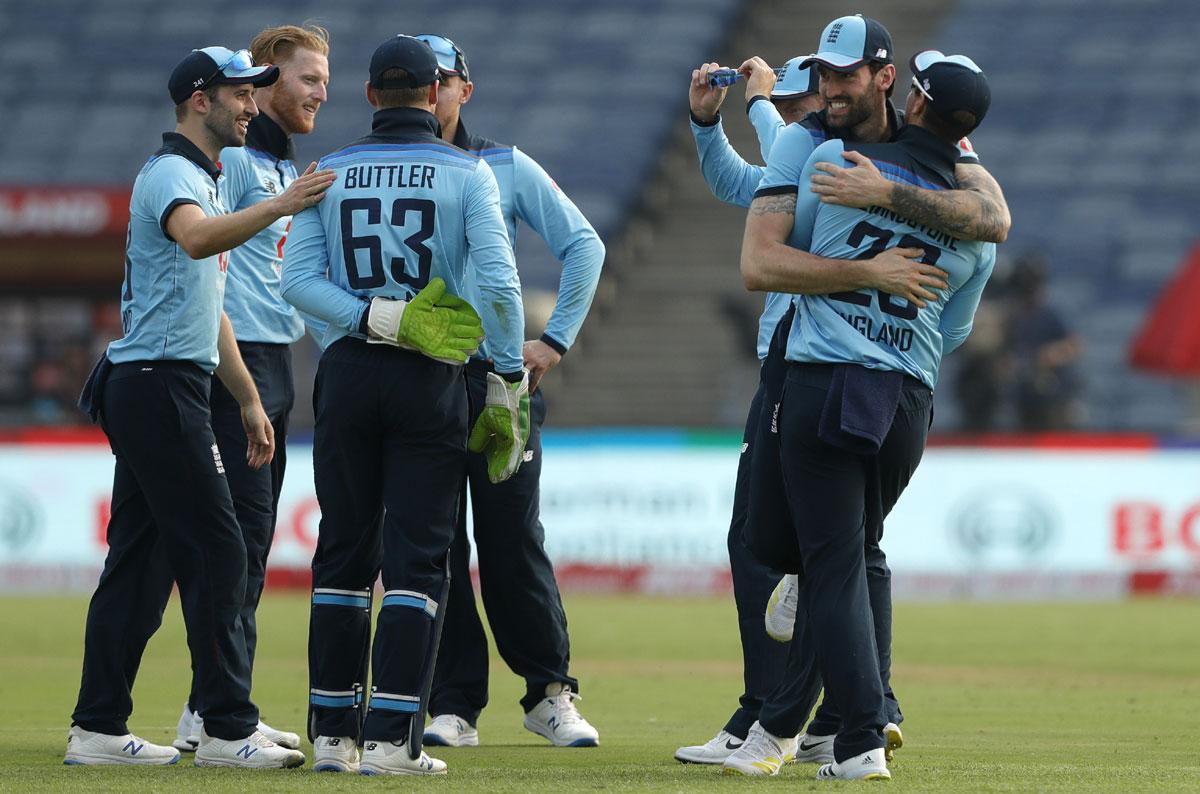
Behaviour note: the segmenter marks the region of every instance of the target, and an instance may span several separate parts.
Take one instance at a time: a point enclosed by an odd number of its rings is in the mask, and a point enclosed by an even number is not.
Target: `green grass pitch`
[[[576,596],[566,599],[573,640],[573,671],[581,680],[581,711],[602,732],[599,749],[556,749],[522,729],[518,681],[493,654],[491,704],[480,720],[481,747],[437,750],[451,768],[446,779],[372,779],[299,770],[250,772],[196,769],[187,757],[175,767],[153,769],[64,767],[61,758],[79,680],[85,598],[1,598],[3,650],[0,654],[0,791],[98,791],[229,792],[414,790],[469,791],[730,791],[763,786],[816,791],[847,784],[816,783],[812,765],[792,765],[774,779],[726,778],[710,767],[680,765],[671,756],[677,745],[706,741],[723,724],[739,695],[741,671],[732,600]],[[895,685],[905,712],[905,745],[892,765],[894,791],[1195,791],[1200,789],[1200,756],[1196,752],[1200,698],[1200,601],[1136,600],[1101,604],[899,604],[896,609]],[[262,606],[255,697],[268,722],[301,733],[305,711],[307,604],[303,595],[271,595]],[[131,729],[152,741],[169,743],[188,685],[188,664],[177,600],[171,602],[165,625],[152,641],[138,679]]]

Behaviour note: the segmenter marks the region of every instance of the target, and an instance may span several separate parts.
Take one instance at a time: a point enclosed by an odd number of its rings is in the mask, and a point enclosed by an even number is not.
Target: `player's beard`
[[[284,96],[281,101],[272,101],[269,106],[270,116],[289,134],[309,134],[315,126],[315,114],[310,114],[303,109],[304,97],[298,99]],[[272,94],[273,100],[279,94]],[[276,93],[281,89],[276,88]]]
[[[239,147],[245,145],[245,137],[237,123],[237,119],[240,114],[234,112],[219,102],[214,102],[210,111],[205,117],[205,127],[212,139],[220,148],[233,147]]]
[[[852,137],[851,133],[856,127],[870,119],[872,112],[878,101],[878,90],[873,87],[857,98],[847,97],[836,97],[850,103],[841,117],[835,121],[827,117],[830,129],[838,138]]]

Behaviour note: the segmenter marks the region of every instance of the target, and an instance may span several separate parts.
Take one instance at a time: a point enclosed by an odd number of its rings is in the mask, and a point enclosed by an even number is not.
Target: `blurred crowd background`
[[[886,24],[896,44],[899,86],[908,83],[908,56],[928,47],[968,54],[988,73],[994,97],[989,117],[971,141],[1006,192],[1015,222],[967,345],[946,360],[937,394],[936,432],[1136,431],[1178,436],[1200,431],[1200,223],[1200,83],[1187,79],[1199,65],[1200,3],[1163,0],[920,0],[863,2],[747,0],[465,0],[455,4],[216,0],[183,6],[152,0],[0,0],[0,225],[0,428],[81,424],[74,400],[95,356],[120,332],[118,305],[129,190],[139,168],[174,122],[165,84],[171,67],[191,48],[215,44],[241,48],[265,25],[311,21],[330,29],[332,81],[314,134],[295,140],[304,163],[365,133],[371,116],[362,91],[373,46],[391,33],[438,33],[452,38],[467,52],[477,92],[463,114],[468,129],[521,147],[541,163],[595,224],[610,252],[596,304],[577,345],[545,382],[554,426],[740,427],[755,382],[754,329],[762,297],[743,291],[737,265],[745,211],[719,204],[701,181],[686,118],[690,69],[711,59],[732,66],[755,54],[774,64],[815,49],[822,26],[835,16],[860,11]],[[537,235],[526,229],[517,245],[531,338],[538,334],[552,305],[559,269]],[[760,161],[738,86],[731,91],[722,114],[731,141],[748,160]],[[297,350],[298,395],[308,395],[318,351],[307,339]],[[301,432],[312,420],[303,396],[292,421]]]

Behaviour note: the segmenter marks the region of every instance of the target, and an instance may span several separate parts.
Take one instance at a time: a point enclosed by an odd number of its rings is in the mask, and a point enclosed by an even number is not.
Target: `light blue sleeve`
[[[496,371],[502,373],[515,373],[523,368],[524,319],[520,285],[511,244],[501,211],[499,188],[494,174],[485,161],[480,160],[468,184],[464,199],[465,232],[477,287],[480,305],[475,307],[480,314]]]
[[[369,307],[369,303],[331,282],[327,276],[330,263],[325,233],[318,207],[310,207],[293,216],[291,229],[284,245],[281,295],[301,312],[351,333],[357,333],[363,314]]]
[[[220,180],[220,189],[224,205],[231,212],[237,210],[243,197],[254,181],[254,168],[249,154],[244,147],[228,147],[222,150],[220,157],[222,176]]]
[[[795,217],[792,234],[788,241],[789,245],[806,251],[810,250],[817,217],[821,204],[818,195],[811,191],[811,178],[817,171],[814,165],[819,162],[828,162],[839,163],[843,161],[844,144],[841,140],[835,139],[822,144],[814,150],[806,161],[798,179]]]
[[[744,208],[749,207],[763,173],[762,166],[748,164],[733,148],[726,136],[719,116],[713,125],[701,125],[691,120],[691,129],[696,143],[702,175],[713,194],[721,201]]]
[[[801,124],[791,124],[784,127],[777,135],[771,149],[766,168],[755,194],[756,198],[762,195],[773,195],[797,191],[800,180],[800,174],[814,149],[814,140],[809,130]]]
[[[598,283],[605,256],[605,247],[593,228],[580,211],[535,160],[513,147],[513,174],[516,211],[519,217],[543,238],[554,255],[563,264],[556,303],[543,335],[557,343],[563,353],[572,346],[590,308]]]
[[[996,245],[992,243],[983,244],[975,271],[969,279],[948,300],[942,312],[939,328],[943,341],[943,355],[953,351],[965,341],[972,329],[974,316],[980,302],[983,290],[994,268],[996,257]]]
[[[143,210],[148,217],[156,218],[164,235],[174,243],[166,228],[167,221],[172,211],[182,204],[193,204],[203,208],[209,197],[204,195],[205,183],[215,191],[215,186],[207,176],[199,175],[197,167],[181,156],[167,155],[161,157],[152,165],[143,181],[140,199],[143,203]]]
[[[760,151],[764,162],[768,161],[775,140],[779,132],[785,128],[784,121],[773,103],[769,100],[759,99],[751,104],[748,111],[748,117],[755,130],[760,146]]]

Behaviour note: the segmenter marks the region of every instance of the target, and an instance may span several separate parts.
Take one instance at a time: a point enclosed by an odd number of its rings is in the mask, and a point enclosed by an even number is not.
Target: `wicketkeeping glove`
[[[419,352],[436,360],[452,364],[464,364],[477,349],[484,334],[481,319],[469,302],[447,292],[444,279],[435,278],[409,301],[380,298],[373,298],[370,304],[367,325],[372,334],[379,338],[367,340],[388,343]]]
[[[503,482],[512,476],[520,467],[530,431],[530,412],[528,384],[528,370],[523,370],[521,381],[510,383],[495,373],[488,373],[485,406],[471,432],[467,447],[472,451],[486,456],[489,480],[493,483]]]

